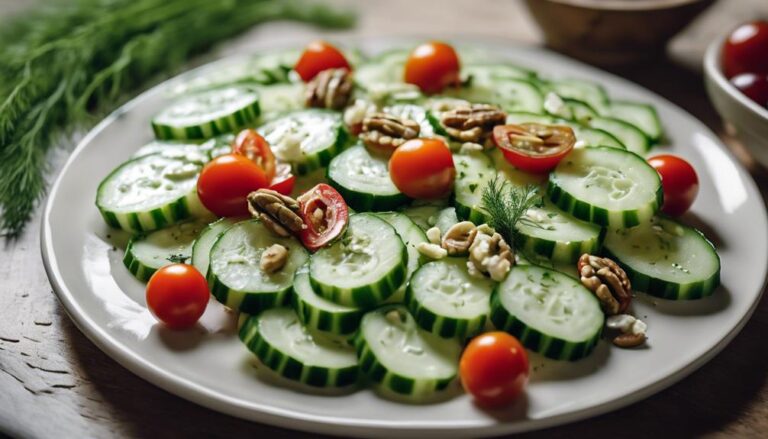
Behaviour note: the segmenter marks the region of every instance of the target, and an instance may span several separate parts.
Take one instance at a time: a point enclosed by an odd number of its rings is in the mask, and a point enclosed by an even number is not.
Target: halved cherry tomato
[[[235,139],[232,145],[232,153],[245,156],[256,164],[260,166],[264,172],[267,180],[271,181],[275,176],[276,170],[276,160],[269,144],[259,133],[252,129],[245,129],[240,132]]]
[[[210,211],[219,216],[248,216],[248,211],[246,198],[249,193],[258,189],[268,187],[269,181],[261,168],[243,155],[227,154],[216,158],[204,166],[198,179],[197,186],[198,195],[203,205]]]
[[[556,125],[546,125],[535,123],[526,123],[518,125],[497,125],[493,131],[493,141],[502,152],[506,160],[515,167],[524,171],[535,173],[545,173],[556,167],[560,160],[572,150],[575,143],[575,135],[571,127]]]
[[[424,92],[428,94],[438,93],[448,86],[458,86],[460,82],[460,63],[458,55],[451,45],[440,42],[429,42],[417,46],[410,54],[406,62],[404,74],[404,81],[417,86]]]
[[[314,41],[307,45],[305,49],[294,68],[303,81],[307,82],[314,78],[321,71],[333,68],[344,68],[351,70],[350,64],[342,53],[334,46],[324,41]]]
[[[695,169],[685,160],[677,156],[671,155],[658,155],[648,159],[648,163],[657,170],[661,178],[662,187],[664,195],[664,201],[661,211],[669,215],[679,216],[688,210],[697,196],[699,188],[699,182]]]
[[[291,166],[285,163],[278,163],[277,165],[275,177],[271,181],[269,188],[287,196],[291,194],[295,186],[296,178],[291,169]]]
[[[743,24],[731,33],[723,45],[722,57],[723,69],[727,79],[742,73],[753,73],[763,75],[768,75],[768,21],[756,21]]]
[[[516,400],[522,392],[528,381],[529,375],[529,363],[526,351],[517,339],[508,333],[499,331],[486,333],[475,337],[464,350],[459,365],[461,382],[465,390],[472,395],[479,404],[490,407],[495,407],[508,404]]]
[[[156,318],[171,328],[180,329],[191,327],[197,322],[206,309],[210,295],[206,279],[193,266],[185,264],[173,264],[161,268],[154,273],[147,284],[146,293],[146,300],[148,308]]]
[[[300,234],[300,238],[305,247],[313,252],[333,241],[343,233],[347,225],[349,217],[348,206],[340,193],[327,184],[320,183],[302,195],[298,198],[300,206],[299,213],[306,226]]]
[[[395,150],[389,161],[389,171],[393,182],[398,189],[406,195],[413,198],[426,199],[439,198],[447,195],[451,191],[456,172],[451,152],[443,140],[436,139],[419,138],[407,141]]]

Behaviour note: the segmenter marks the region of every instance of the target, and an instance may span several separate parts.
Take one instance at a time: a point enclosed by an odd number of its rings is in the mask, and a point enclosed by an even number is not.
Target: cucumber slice
[[[482,193],[485,186],[496,174],[496,169],[492,161],[487,155],[480,153],[453,156],[456,173],[456,178],[454,184],[454,205],[458,219],[471,221],[476,224],[485,223],[487,214],[482,206]]]
[[[174,263],[185,263],[191,258],[193,243],[202,229],[206,227],[206,223],[196,221],[177,224],[165,229],[155,231],[148,234],[133,237],[128,243],[123,260],[125,266],[140,282],[146,282],[156,271],[164,266]]]
[[[291,84],[277,84],[257,87],[259,94],[259,100],[262,119],[269,119],[276,115],[287,112],[299,110],[303,109],[305,105],[304,86],[301,84],[289,83]]]
[[[598,116],[598,112],[586,102],[576,99],[564,98],[563,101],[569,114],[566,118],[580,122],[584,121],[588,121],[593,118]]]
[[[621,120],[605,117],[594,117],[584,122],[590,127],[600,129],[609,133],[619,139],[626,149],[634,153],[642,156],[651,148],[651,139],[635,126]]]
[[[509,64],[472,64],[468,65],[463,65],[461,69],[461,74],[462,82],[469,82],[472,84],[481,84],[492,85],[512,79],[522,79],[527,80],[535,77],[537,75],[533,71]]]
[[[260,113],[258,93],[251,87],[231,86],[194,94],[178,100],[162,111],[153,119],[152,126],[156,137],[161,140],[180,139],[206,139],[220,134],[232,132],[247,125],[256,120]]]
[[[331,160],[327,174],[328,182],[337,189],[349,206],[358,211],[375,211],[390,210],[407,202],[409,198],[400,192],[390,178],[387,158],[371,154],[363,145],[358,145],[346,150]]]
[[[599,113],[603,113],[608,106],[609,101],[608,96],[604,88],[598,84],[588,81],[573,79],[562,79],[543,83],[544,90],[552,91],[564,98],[576,99],[585,102]]]
[[[294,311],[288,308],[275,308],[267,310],[256,316],[241,314],[239,321],[239,338],[263,364],[283,377],[314,387],[328,388],[343,387],[357,383],[359,375],[358,361],[353,348],[345,343],[312,332],[302,325]]]
[[[521,251],[536,258],[544,258],[555,263],[575,263],[582,254],[586,253],[595,254],[599,252],[604,238],[605,230],[600,226],[580,220],[562,211],[547,201],[542,206],[529,209],[517,225],[516,244]]]
[[[212,294],[217,300],[231,309],[251,314],[256,314],[264,309],[288,304],[289,295],[292,289],[293,277],[297,269],[307,261],[308,255],[303,246],[293,237],[285,238],[276,236],[258,220],[248,220],[233,225],[219,237],[210,252],[210,264],[208,274],[208,281]],[[263,252],[274,244],[280,244],[288,249],[288,256],[284,267],[274,273],[266,273],[260,269],[260,259]]]
[[[136,233],[159,229],[193,217],[205,217],[211,215],[200,202],[196,191],[197,176],[208,158],[198,154],[191,154],[175,157],[170,157],[162,152],[133,159],[119,166],[102,181],[97,189],[96,204],[105,221],[109,226]]]
[[[402,305],[387,305],[366,314],[362,319],[360,329],[353,340],[359,358],[360,370],[373,382],[382,388],[414,400],[426,398],[447,387],[456,377],[461,347],[457,340],[445,339],[420,329],[413,318]]]
[[[404,214],[396,212],[381,212],[376,214],[380,218],[392,226],[400,237],[406,247],[407,253],[406,282],[412,275],[423,263],[421,255],[417,249],[418,243],[427,242],[427,238],[425,232]],[[405,284],[400,287],[404,290]]]
[[[448,207],[438,212],[436,220],[434,226],[440,230],[443,236],[451,227],[459,222],[455,207]]]
[[[696,229],[682,225],[668,218],[660,217],[630,229],[609,231],[605,244],[605,253],[624,268],[631,281],[633,289],[666,299],[679,300],[698,299],[712,294],[720,282],[720,260],[714,246]]]
[[[339,153],[346,143],[347,137],[340,114],[332,111],[312,109],[290,113],[262,126],[258,130],[270,144],[278,160],[291,164],[295,173],[303,175],[329,164],[332,158]]]
[[[343,306],[325,299],[316,294],[311,285],[309,276],[308,269],[300,269],[296,274],[293,282],[293,305],[301,323],[311,329],[322,331],[338,335],[350,335],[358,329],[363,313],[359,308]]]
[[[321,297],[345,306],[372,307],[378,305],[389,297],[403,284],[406,275],[407,249],[393,227],[373,214],[351,214],[347,229],[341,239],[329,246],[321,249],[310,257],[310,275],[312,286]]]
[[[491,320],[496,328],[503,330],[517,337],[525,347],[552,359],[561,360],[577,360],[590,354],[599,340],[604,322],[604,316],[596,297],[577,280],[557,271],[533,265],[517,266],[513,268],[505,280],[498,285],[491,298]]]
[[[409,282],[406,295],[406,302],[411,313],[421,328],[443,337],[454,337],[465,339],[474,335],[482,330],[490,310],[490,296],[496,283],[487,278],[478,278],[470,275],[467,268],[467,260],[463,258],[446,258],[441,260],[427,263],[417,270]]]
[[[419,137],[435,137],[435,130],[428,117],[427,110],[422,106],[411,104],[398,104],[389,106],[383,108],[382,112],[398,117],[415,121],[420,125],[420,130]]]
[[[427,204],[412,204],[412,205],[402,209],[401,212],[409,218],[420,228],[425,231],[434,226],[436,223],[439,212],[445,207],[445,204],[441,202],[435,203],[431,202]]]
[[[131,158],[137,158],[149,155],[160,153],[167,157],[172,158],[185,157],[192,155],[189,159],[202,162],[209,160],[209,153],[207,145],[190,142],[166,141],[162,141],[154,140],[141,147],[133,154]]]
[[[548,115],[535,114],[529,113],[515,112],[513,113],[508,113],[507,119],[507,123],[512,124],[530,123],[555,124],[566,125],[573,129],[577,141],[582,142],[587,146],[605,146],[626,149],[623,143],[612,134],[600,129],[587,127],[573,121],[558,118]]]
[[[211,250],[218,238],[228,229],[238,222],[238,219],[228,218],[223,218],[211,223],[202,230],[192,246],[191,258],[191,262],[200,273],[207,277],[209,266]]]
[[[658,143],[661,139],[663,135],[663,128],[658,114],[653,106],[646,104],[624,101],[612,101],[607,110],[607,115],[634,125],[641,130],[650,138],[653,143]]]
[[[533,83],[529,81],[520,79],[510,79],[489,86],[480,84],[456,89],[447,90],[442,96],[446,97],[462,99],[475,103],[484,103],[497,105],[506,111],[517,111],[539,113],[543,112],[543,97],[537,86]]]
[[[547,195],[551,201],[561,209],[580,219],[602,225],[609,225],[613,228],[625,228],[637,225],[653,216],[662,204],[663,198],[661,183],[658,173],[639,156],[630,152],[614,148],[600,147],[576,148],[565,157],[550,175],[547,190]]]

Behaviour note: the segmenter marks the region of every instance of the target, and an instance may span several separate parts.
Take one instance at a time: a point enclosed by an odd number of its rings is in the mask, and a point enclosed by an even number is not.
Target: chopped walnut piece
[[[348,69],[340,68],[323,70],[319,73],[307,84],[305,94],[306,106],[310,107],[340,110],[344,108],[350,100],[354,86],[351,74]]]
[[[492,133],[494,127],[505,123],[506,119],[506,115],[500,108],[486,104],[472,104],[467,106],[459,106],[444,113],[441,118],[441,122],[450,137],[463,142],[469,142],[483,145]]]
[[[600,302],[604,312],[609,315],[621,314],[627,310],[632,298],[631,284],[624,270],[610,259],[584,253],[578,260],[577,267],[582,284],[595,294]]]
[[[293,233],[299,233],[305,226],[303,221],[297,212],[299,208],[298,202],[292,198],[281,194],[273,190],[267,189],[260,189],[249,194],[247,198],[248,208],[253,217],[258,218],[262,221],[265,226],[278,236],[285,237],[289,236]]]
[[[363,120],[362,130],[360,134],[360,138],[367,146],[379,151],[392,151],[396,148],[404,143],[408,140],[418,137],[420,130],[420,125],[413,120],[401,118],[391,115],[383,113],[374,113]]]
[[[274,244],[267,248],[262,254],[260,260],[260,269],[265,272],[270,274],[280,270],[284,267],[287,261],[288,253],[288,249],[280,244]]]

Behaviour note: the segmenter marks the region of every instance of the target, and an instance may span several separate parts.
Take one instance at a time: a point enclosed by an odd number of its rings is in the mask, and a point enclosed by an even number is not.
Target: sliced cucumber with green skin
[[[203,92],[191,95],[178,100],[162,111],[152,121],[152,126],[156,137],[163,140],[180,139],[206,139],[221,134],[235,131],[255,121],[260,113],[258,92],[249,87],[243,87],[231,86]]]
[[[311,285],[307,269],[300,269],[294,277],[292,303],[301,323],[312,329],[339,335],[350,335],[358,329],[364,311],[358,308],[343,306],[325,299],[316,294]]]
[[[191,260],[192,265],[202,274],[207,277],[209,266],[211,250],[218,238],[227,230],[240,220],[232,218],[221,218],[205,227],[196,238],[192,247]]]
[[[217,300],[231,309],[251,314],[256,314],[265,309],[288,304],[295,271],[309,260],[307,252],[298,240],[292,237],[287,238],[279,237],[271,232],[258,220],[249,220],[235,224],[222,234],[211,249],[208,276],[208,281],[211,292]],[[263,252],[274,244],[279,244],[288,249],[286,264],[279,270],[273,273],[267,273],[260,269],[260,260]]]
[[[269,119],[284,112],[300,110],[304,108],[305,101],[304,92],[304,87],[302,84],[291,83],[287,84],[277,84],[257,87],[259,94],[260,107],[262,119]]]
[[[649,219],[658,211],[663,201],[663,194],[659,174],[639,156],[628,151],[605,147],[576,148],[564,158],[550,175],[547,190],[547,196],[556,206],[580,219],[613,228],[626,228],[635,226]]]
[[[604,322],[604,315],[596,297],[577,280],[557,271],[533,265],[517,265],[510,272],[506,279],[498,285],[492,295],[490,319],[496,328],[510,333],[518,338],[525,347],[552,359],[575,361],[590,354],[599,340]]]
[[[514,187],[523,187],[531,185],[540,186],[546,182],[546,175],[529,173],[521,170],[515,167],[508,162],[499,148],[492,148],[489,153],[490,156],[500,176],[502,177]]]
[[[395,229],[386,222],[373,214],[362,214],[350,215],[348,227],[342,237],[330,246],[322,248],[310,257],[310,277],[313,289],[322,297],[342,305],[369,308],[380,304],[395,292],[405,282],[407,258],[407,250]]]
[[[441,96],[463,99],[475,103],[484,103],[497,105],[506,111],[518,111],[538,113],[543,112],[543,97],[537,86],[533,83],[529,81],[520,79],[511,79],[496,83],[491,86],[479,84],[461,88],[448,90]]]
[[[207,226],[205,222],[194,221],[179,224],[143,235],[133,237],[128,243],[123,260],[125,266],[140,282],[146,282],[156,271],[164,266],[176,263],[187,263],[191,257],[193,243],[202,229]]]
[[[188,141],[184,142],[176,141],[161,141],[155,140],[146,144],[137,150],[132,156],[132,158],[137,158],[149,155],[160,153],[169,158],[184,157],[191,155],[195,156],[200,155],[199,157],[195,157],[194,160],[201,161],[207,161],[209,158],[209,152],[206,144],[200,144]]]
[[[547,202],[541,206],[529,209],[518,224],[515,237],[517,246],[523,253],[546,259],[556,263],[575,263],[583,253],[598,254],[604,238],[605,230],[600,226],[577,219]]]
[[[439,212],[444,208],[444,204],[440,203],[431,203],[429,204],[412,205],[402,209],[401,212],[409,218],[420,228],[425,231],[434,226],[435,226]]]
[[[530,70],[509,64],[470,64],[468,65],[462,65],[461,72],[462,82],[469,82],[472,84],[487,84],[492,85],[512,79],[522,79],[527,80],[535,77],[536,73]]]
[[[427,110],[422,106],[411,104],[398,104],[389,106],[383,108],[383,112],[394,116],[415,121],[419,124],[420,128],[419,137],[435,137],[435,130],[427,115]]]
[[[303,175],[329,164],[332,158],[338,154],[345,145],[347,140],[347,133],[344,129],[340,113],[324,110],[303,110],[289,113],[258,128],[258,132],[263,135],[270,145],[277,159],[283,162],[291,164],[295,173]]]
[[[486,185],[498,173],[491,159],[483,153],[475,153],[463,155],[453,155],[456,172],[456,178],[454,184],[454,204],[457,216],[460,220],[467,220],[477,224],[485,223],[487,214],[482,206],[482,192]]]
[[[419,328],[414,319],[402,305],[387,305],[366,314],[361,321],[360,329],[353,339],[353,343],[357,351],[361,372],[365,374],[370,381],[385,389],[414,400],[418,400],[432,396],[436,391],[444,390],[456,378],[461,347],[457,340],[442,338]]]
[[[170,157],[163,153],[155,153],[136,158],[124,163],[110,173],[100,184],[97,190],[96,204],[105,221],[109,226],[136,233],[160,229],[190,218],[211,216],[198,198],[196,185],[199,172],[208,159],[200,154],[186,155]]]
[[[594,117],[598,116],[598,112],[586,102],[576,99],[564,98],[563,101],[569,114],[566,118],[577,121],[587,121]]]
[[[448,207],[438,212],[437,218],[433,227],[437,227],[443,235],[455,224],[460,223],[454,207]]]
[[[406,247],[408,257],[406,275],[406,280],[411,278],[412,274],[420,267],[423,262],[421,255],[417,249],[418,244],[428,241],[425,232],[403,213],[393,212],[382,212],[375,214],[392,226],[400,237]]]
[[[479,278],[469,275],[466,258],[446,258],[441,260],[427,263],[418,269],[409,281],[406,296],[406,303],[416,322],[424,329],[445,338],[455,337],[465,339],[474,335],[483,329],[490,309],[490,296],[496,283],[487,278]]]
[[[599,113],[602,114],[607,107],[609,102],[608,96],[604,88],[600,85],[593,82],[575,79],[565,79],[561,80],[549,81],[542,84],[542,87],[546,90],[552,91],[564,98],[576,99],[585,102]]]
[[[400,192],[391,180],[388,168],[388,158],[371,154],[365,146],[357,145],[344,151],[332,159],[328,168],[327,177],[330,184],[337,189],[349,206],[358,211],[377,211],[390,210],[408,202],[409,198]]]
[[[639,155],[643,155],[651,148],[651,142],[648,136],[635,126],[621,120],[607,117],[595,117],[583,122],[592,128],[600,129],[609,133],[619,139],[626,149]],[[600,145],[604,147],[609,145]]]
[[[658,143],[661,139],[663,135],[663,128],[658,114],[653,106],[646,104],[624,101],[612,101],[607,110],[607,115],[634,125],[641,130],[650,138],[653,143]]]
[[[607,256],[620,264],[630,278],[633,290],[640,291],[662,298],[676,300],[698,299],[712,294],[720,283],[720,260],[714,246],[696,229],[682,225],[668,218],[660,217],[630,229],[620,230],[610,230],[606,238],[604,251]]]
[[[550,124],[556,124],[568,126],[573,129],[577,141],[582,142],[587,146],[605,146],[626,149],[623,143],[612,134],[600,129],[587,127],[573,121],[562,119],[547,115],[517,112],[507,114],[507,124],[533,123]]]
[[[241,314],[239,321],[239,338],[263,364],[283,377],[314,387],[329,388],[350,386],[357,383],[359,376],[359,368],[354,348],[344,342],[312,332],[302,325],[293,309],[281,307],[267,310],[256,316]]]

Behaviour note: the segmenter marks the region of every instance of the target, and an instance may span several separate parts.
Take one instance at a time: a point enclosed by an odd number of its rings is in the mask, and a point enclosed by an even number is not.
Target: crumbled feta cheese
[[[635,317],[627,314],[621,314],[617,315],[609,316],[606,320],[606,325],[608,328],[620,330],[621,332],[625,333],[629,332],[637,320]]]
[[[544,103],[543,105],[546,112],[550,114],[559,116],[564,117],[569,117],[565,104],[561,97],[555,93],[549,92],[545,97]]]
[[[466,142],[461,145],[459,152],[463,154],[469,154],[471,153],[483,151],[483,148],[484,149],[482,145],[474,142]]]

